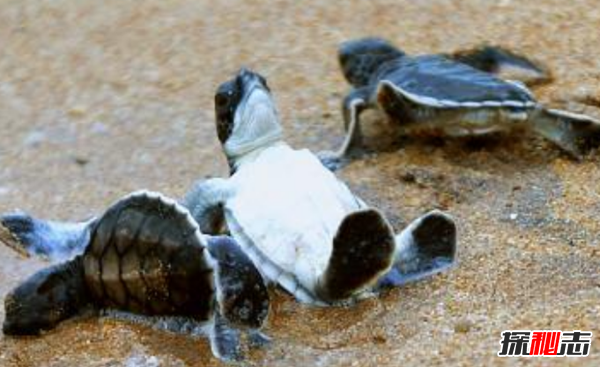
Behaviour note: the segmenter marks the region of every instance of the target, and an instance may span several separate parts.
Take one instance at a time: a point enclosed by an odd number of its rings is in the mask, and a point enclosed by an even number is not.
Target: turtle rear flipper
[[[260,273],[251,260],[239,246],[233,238],[225,236],[208,237],[208,249],[211,257],[214,261],[213,265],[214,269],[217,307],[214,313],[214,321],[210,337],[212,350],[215,355],[224,360],[230,361],[241,360],[243,356],[240,347],[240,328],[248,332],[250,340],[254,347],[267,345],[269,338],[263,335],[260,331],[269,313],[270,301],[266,285]]]
[[[85,284],[82,256],[78,256],[68,262],[55,265],[37,272],[9,293],[5,299],[5,319],[3,325],[3,334],[8,335],[37,335],[41,332],[52,329],[62,321],[81,313],[91,304],[92,300]]]
[[[539,108],[531,115],[530,119],[534,131],[540,135],[556,144],[566,152],[575,158],[579,159],[591,150],[600,146],[600,121],[589,116],[560,110]]]
[[[379,281],[379,286],[397,286],[427,277],[445,270],[454,264],[455,258],[457,236],[455,223],[452,218],[437,210],[426,214],[411,223],[403,232],[396,236],[396,250],[393,268]]]
[[[474,49],[457,52],[447,56],[457,61],[468,65],[479,70],[494,74],[503,79],[517,80],[531,86],[546,83],[551,80],[551,76],[546,68],[524,56],[497,46],[485,45]]]
[[[351,297],[376,282],[379,277],[388,271],[393,261],[395,245],[392,228],[384,217],[378,210],[368,209],[349,214],[342,222],[333,241],[333,249],[328,266],[319,281],[316,291],[321,298],[327,301],[333,302]]]
[[[95,220],[95,218],[85,222],[66,222],[48,221],[36,218],[26,213],[11,213],[0,216],[0,224],[9,232],[9,236],[0,237],[5,242],[19,252],[24,252],[30,255],[40,255],[45,256],[52,260],[62,260],[73,256],[83,252],[89,242],[90,230]]]

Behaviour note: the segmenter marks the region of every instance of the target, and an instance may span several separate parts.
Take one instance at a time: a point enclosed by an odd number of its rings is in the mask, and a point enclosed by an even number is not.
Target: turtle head
[[[234,78],[225,82],[218,87],[215,96],[215,106],[217,134],[226,155],[231,165],[235,165],[236,161],[245,155],[260,148],[266,147],[282,139],[282,130],[275,104],[265,78],[259,74],[247,69],[241,69]]]
[[[43,331],[52,329],[60,322],[76,314],[84,303],[84,299],[87,293],[84,288],[84,282],[80,257],[69,262],[44,269],[36,273],[7,295],[5,299],[5,320],[3,326],[3,333],[7,335],[36,335]]]
[[[405,55],[405,53],[394,46],[389,42],[380,38],[369,37],[345,42],[340,45],[338,52],[338,57],[342,71],[347,81],[355,87],[359,87],[367,85],[374,72],[383,64],[388,61]]]
[[[265,283],[260,273],[248,256],[231,237],[222,236],[209,237],[208,248],[211,256],[215,261],[215,274],[218,306],[220,314],[224,316],[232,325],[253,329],[260,329],[266,320],[269,312],[270,302],[268,291]]]

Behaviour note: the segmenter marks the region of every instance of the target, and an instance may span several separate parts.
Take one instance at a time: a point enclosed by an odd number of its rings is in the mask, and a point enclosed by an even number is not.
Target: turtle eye
[[[231,97],[230,93],[220,93],[215,96],[215,103],[217,107],[225,107],[230,103]]]
[[[244,89],[244,84],[243,77],[242,75],[238,75],[235,80],[235,86],[236,90],[241,91],[245,90]]]
[[[339,61],[342,66],[345,66],[347,64],[349,60],[349,56],[346,54],[341,54],[339,57]]]

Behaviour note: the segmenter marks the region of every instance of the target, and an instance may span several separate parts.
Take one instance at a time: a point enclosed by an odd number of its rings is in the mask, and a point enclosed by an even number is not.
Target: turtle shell
[[[83,256],[85,279],[92,296],[99,306],[149,315],[168,315],[193,316],[199,319],[209,319],[214,305],[214,286],[213,271],[207,256],[207,251],[197,225],[186,209],[169,199],[153,193],[145,192],[137,192],[119,201],[107,210],[95,226],[91,234],[90,243]]]
[[[516,107],[532,107],[537,104],[531,93],[526,87],[515,82],[507,81],[497,78],[491,74],[481,71],[464,64],[437,55],[425,55],[413,57],[405,56],[385,63],[374,76],[373,83],[383,83],[388,84],[413,102],[431,107],[445,108]]]
[[[233,236],[267,279],[278,284],[304,302],[318,303],[314,290],[320,276],[327,266],[333,247],[333,239],[343,218],[360,207],[360,201],[330,171],[326,170],[315,156],[307,150],[296,151],[283,144],[265,150],[253,162],[242,166],[230,179],[235,194],[225,202],[225,214],[228,227]]]

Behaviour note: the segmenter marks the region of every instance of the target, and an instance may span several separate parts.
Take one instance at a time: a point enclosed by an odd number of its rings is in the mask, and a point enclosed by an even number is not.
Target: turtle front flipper
[[[551,80],[551,76],[549,72],[546,68],[524,56],[497,46],[484,45],[473,49],[461,51],[446,56],[460,62],[482,71],[494,74],[503,79],[508,80],[517,80],[524,83],[529,86],[547,83]]]
[[[2,232],[2,228],[0,228],[0,240],[2,240],[19,252],[24,252],[30,255],[41,255],[47,257],[52,260],[62,260],[71,257],[84,251],[89,242],[90,230],[96,218],[83,222],[65,222],[49,221],[36,218],[26,213],[21,212],[5,214],[0,216],[0,223],[3,228],[7,230],[9,235],[1,236]]]
[[[591,150],[600,146],[600,121],[587,115],[578,114],[560,110],[551,109],[547,109],[540,107],[530,114],[529,118],[532,127],[535,132],[552,142],[576,159],[580,159]]]
[[[317,154],[323,165],[331,171],[335,171],[342,167],[351,154],[359,148],[362,144],[362,132],[360,124],[360,114],[366,109],[371,107],[370,99],[372,91],[372,87],[367,86],[357,88],[352,90],[349,95],[344,98],[342,106],[342,112],[344,121],[345,137],[341,146],[336,152],[326,151],[322,151]]]
[[[212,179],[200,180],[195,183],[182,200],[182,205],[188,209],[198,224],[201,232],[207,234],[215,235],[220,233],[224,223],[223,203],[229,194],[229,185],[227,180],[219,178],[210,178]]]
[[[238,245],[233,238],[225,236],[208,237],[208,247],[210,255],[214,261],[217,308],[215,312],[213,331],[211,335],[211,344],[214,353],[222,359],[231,360],[238,360],[242,358],[239,342],[239,332],[238,328],[247,331],[252,346],[265,346],[270,339],[260,332],[268,316],[270,305],[269,294],[265,283],[260,273],[248,256]]]
[[[241,336],[239,330],[231,327],[226,318],[222,316],[219,312],[216,312],[212,328],[209,335],[211,348],[214,355],[224,361],[229,362],[239,361],[243,359],[243,355],[240,342]]]
[[[55,265],[37,272],[8,294],[5,299],[5,318],[3,326],[3,333],[7,335],[36,335],[43,331],[53,329],[62,321],[74,316],[85,310],[92,302],[84,280],[83,262],[80,255],[65,263]]]
[[[456,226],[451,217],[439,211],[435,210],[413,221],[406,229],[396,236],[396,247],[393,266],[389,272],[379,280],[379,286],[398,286],[427,277],[445,270],[454,264],[455,259],[457,235]]]
[[[319,280],[316,289],[317,296],[328,302],[335,302],[350,298],[374,284],[381,275],[387,273],[393,262],[395,246],[393,232],[391,226],[380,212],[374,209],[366,209],[349,214],[342,222],[333,241],[333,250],[327,268]]]

